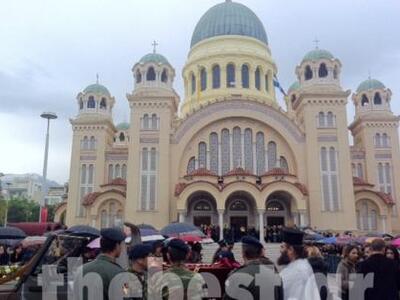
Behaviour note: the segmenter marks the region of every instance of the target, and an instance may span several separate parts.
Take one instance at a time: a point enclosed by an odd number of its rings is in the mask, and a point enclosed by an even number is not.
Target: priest
[[[282,279],[284,299],[297,300],[321,300],[319,291],[312,268],[311,267],[306,258],[303,243],[303,239],[304,233],[296,229],[284,228],[282,232],[281,256],[278,261],[285,261],[289,263],[287,265],[280,273]]]

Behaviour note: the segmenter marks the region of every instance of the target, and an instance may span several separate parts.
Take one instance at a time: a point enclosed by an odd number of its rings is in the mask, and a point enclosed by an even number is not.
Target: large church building
[[[56,219],[65,214],[66,225],[87,224],[100,228],[120,224],[124,221],[153,224],[157,229],[173,221],[234,227],[256,228],[262,235],[266,225],[286,225],[311,226],[322,230],[376,232],[399,232],[400,158],[398,132],[399,118],[391,110],[391,90],[380,81],[370,78],[363,82],[352,92],[341,87],[342,63],[331,52],[317,48],[308,52],[295,68],[297,80],[287,91],[285,108],[278,104],[274,81],[278,70],[273,58],[265,29],[259,18],[248,7],[236,2],[226,1],[211,8],[201,17],[193,32],[189,54],[182,71],[185,95],[178,95],[174,88],[175,70],[166,57],[155,51],[142,57],[132,68],[133,88],[127,95],[130,111],[130,121],[116,125],[112,116],[115,99],[107,88],[97,82],[88,86],[77,95],[78,114],[71,120],[73,134],[68,199],[57,211]],[[355,105],[355,118],[349,122],[346,112],[346,105]],[[349,143],[349,132],[354,143]]]

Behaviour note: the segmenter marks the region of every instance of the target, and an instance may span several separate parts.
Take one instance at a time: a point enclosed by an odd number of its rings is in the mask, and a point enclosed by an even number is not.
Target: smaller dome
[[[360,84],[357,89],[357,93],[365,91],[372,89],[384,89],[386,88],[384,84],[381,82],[375,79],[367,79]]]
[[[300,83],[297,81],[295,82],[289,87],[288,92],[291,92],[299,89],[300,87]]]
[[[334,59],[334,57],[329,51],[321,49],[315,49],[313,50],[308,52],[304,57],[302,61],[302,62],[306,61],[310,61],[322,59],[326,59],[331,60],[329,59]]]
[[[156,53],[151,53],[147,54],[140,59],[139,63],[146,63],[150,62],[158,64],[166,64],[170,65],[167,59],[163,55]]]
[[[83,92],[86,93],[90,93],[101,94],[105,95],[110,96],[110,93],[106,87],[100,84],[96,83],[94,84],[92,84],[86,87]]]
[[[120,123],[115,127],[119,130],[128,130],[130,126],[130,124],[126,122],[121,122],[123,123]]]

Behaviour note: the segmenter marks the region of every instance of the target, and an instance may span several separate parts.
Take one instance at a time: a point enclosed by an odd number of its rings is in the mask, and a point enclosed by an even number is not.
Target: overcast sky
[[[42,111],[55,111],[60,118],[52,123],[48,177],[62,183],[68,181],[72,130],[68,119],[77,113],[76,95],[88,85],[95,82],[95,74],[99,73],[101,83],[105,85],[115,97],[114,119],[115,123],[128,120],[128,105],[125,95],[133,89],[132,66],[144,55],[152,50],[151,42],[156,39],[159,44],[158,51],[166,56],[177,72],[174,88],[182,95],[181,71],[187,57],[192,33],[199,18],[212,6],[222,0],[46,0],[31,1],[1,0],[0,14],[0,172],[11,173],[42,172],[45,131],[45,121],[38,117]],[[343,88],[355,90],[360,82],[368,78],[369,71],[372,77],[380,80],[393,91],[392,108],[395,114],[400,114],[400,0],[329,0],[240,0],[257,14],[265,26],[272,54],[278,67],[278,77],[285,90],[295,80],[294,69],[306,52],[315,47],[313,41],[317,37],[320,41],[320,48],[330,50],[343,64],[341,79]],[[355,114],[350,100],[348,106],[349,123]],[[282,95],[277,94],[282,104]]]

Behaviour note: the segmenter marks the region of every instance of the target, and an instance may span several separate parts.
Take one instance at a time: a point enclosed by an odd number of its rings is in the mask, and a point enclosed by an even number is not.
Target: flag
[[[283,95],[285,96],[287,95],[283,88],[281,86],[276,76],[277,75],[274,75],[274,79],[273,82],[274,86],[278,88]]]

